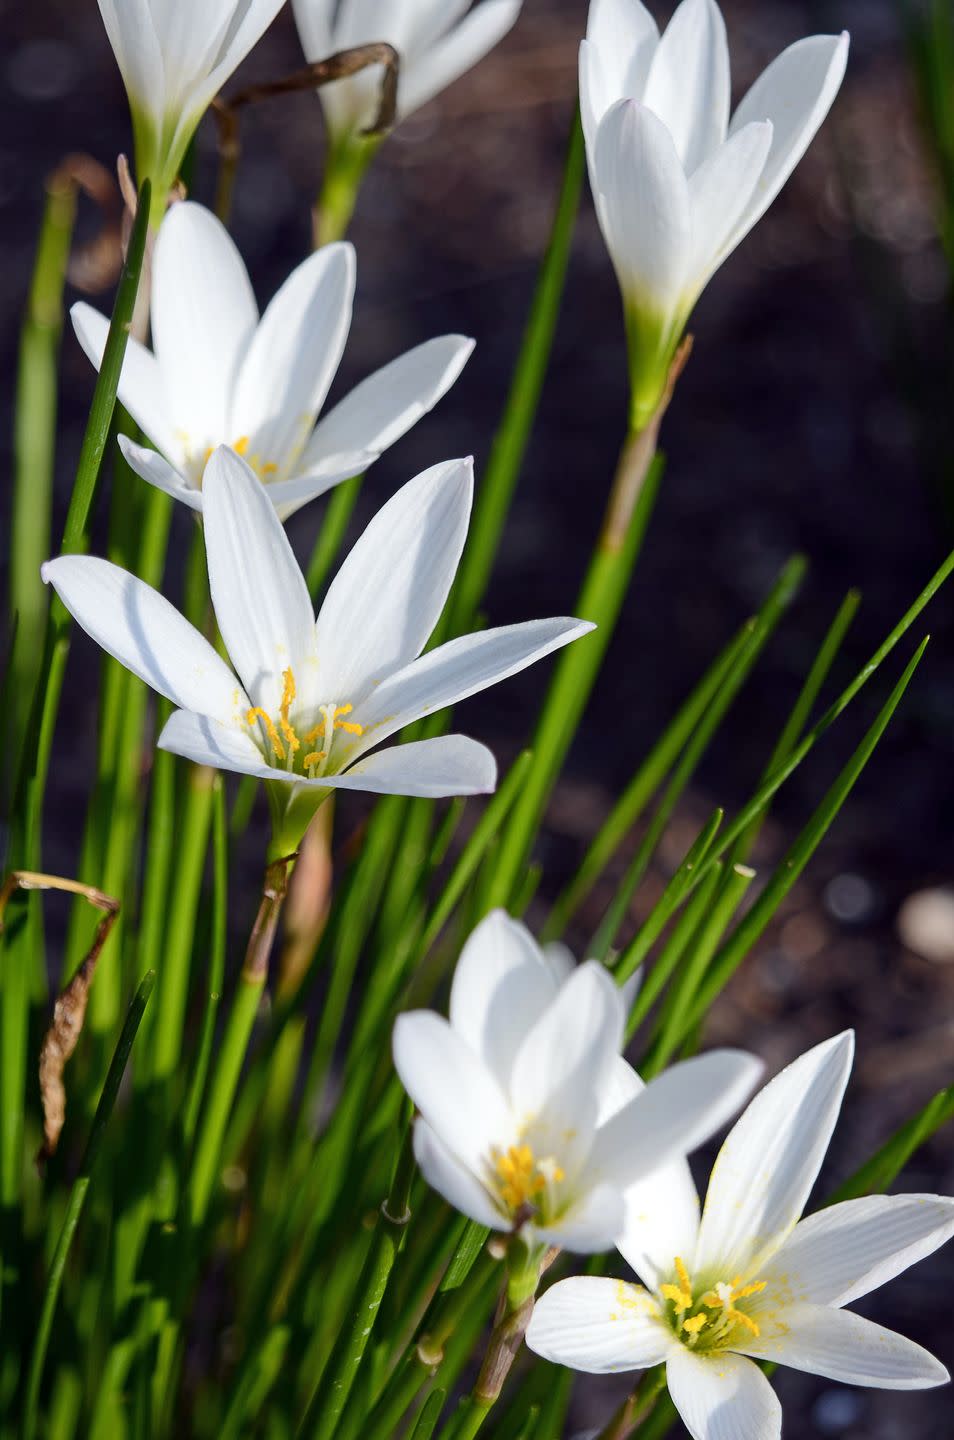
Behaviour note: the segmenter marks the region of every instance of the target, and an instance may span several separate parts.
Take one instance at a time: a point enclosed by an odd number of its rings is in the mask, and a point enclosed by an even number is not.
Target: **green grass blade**
[[[954,1085],[936,1094],[917,1114],[908,1121],[851,1177],[836,1190],[827,1203],[832,1204],[886,1191],[919,1148],[944,1126],[954,1120]]]

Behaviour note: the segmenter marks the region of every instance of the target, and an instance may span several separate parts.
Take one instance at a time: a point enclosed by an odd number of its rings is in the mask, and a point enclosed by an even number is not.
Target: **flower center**
[[[275,462],[264,461],[258,453],[249,453],[250,442],[250,436],[242,436],[230,443],[230,448],[237,454],[242,457],[259,478],[264,481],[268,481],[275,476],[279,467]],[[205,452],[202,462],[201,470],[204,475],[204,470],[216,447],[210,445]]]
[[[261,735],[262,731],[274,759],[290,773],[306,775],[315,779],[326,771],[336,731],[343,731],[356,736],[364,734],[364,727],[343,718],[352,712],[353,705],[320,705],[317,710],[322,719],[300,736],[289,715],[297,694],[293,670],[289,667],[283,673],[283,693],[277,720],[260,707],[252,707],[246,713],[246,723]]]
[[[503,1151],[496,1147],[492,1151],[496,1190],[505,1206],[514,1213],[538,1208],[535,1202],[548,1185],[560,1183],[565,1177],[564,1172],[552,1156],[537,1160],[531,1145],[523,1143]]]
[[[676,1256],[674,1263],[676,1281],[660,1285],[660,1294],[667,1303],[667,1317],[676,1336],[690,1348],[701,1351],[727,1350],[742,1329],[754,1338],[760,1335],[760,1327],[744,1307],[744,1302],[765,1290],[767,1282],[761,1281],[744,1284],[742,1276],[737,1276],[730,1282],[719,1282],[696,1297],[693,1282],[682,1259]]]

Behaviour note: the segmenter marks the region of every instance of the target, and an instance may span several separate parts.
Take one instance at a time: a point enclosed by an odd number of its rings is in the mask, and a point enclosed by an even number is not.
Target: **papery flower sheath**
[[[127,91],[133,123],[138,179],[151,178],[154,187],[153,216],[159,220],[191,138],[207,107],[281,10],[285,0],[99,0],[100,12]]]
[[[299,813],[305,823],[331,788],[434,797],[487,792],[495,786],[495,763],[487,747],[458,734],[376,749],[403,727],[497,683],[594,628],[588,622],[554,617],[462,636],[422,655],[449,593],[466,537],[473,490],[472,463],[458,460],[433,467],[406,484],[375,516],[340,568],[315,619],[311,598],[286,533],[260,482],[241,458],[221,446],[206,466],[204,532],[212,603],[233,670],[202,635],[159,593],[107,560],[68,554],[45,563],[42,573],[83,628],[108,652],[178,707],[159,736],[160,747],[209,766],[253,775],[271,784],[277,831]]]
[[[136,473],[198,511],[203,509],[203,478],[212,450],[225,443],[245,458],[283,519],[340,482],[363,471],[431,409],[457,379],[473,348],[472,340],[449,334],[418,346],[364,380],[315,425],[348,342],[355,282],[355,254],[349,243],[335,243],[318,250],[294,270],[260,317],[246,268],[224,226],[207,210],[193,202],[174,205],[163,223],[155,246],[152,311],[153,352],[129,338],[118,396],[156,449],[152,450],[121,436],[122,451]],[[108,319],[81,302],[71,310],[77,338],[98,370],[108,333]]]
[[[838,93],[847,64],[848,36],[813,36],[791,45],[764,71],[730,117],[730,62],[724,21],[715,0],[682,0],[662,37],[642,0],[592,0],[586,37],[580,51],[580,97],[590,179],[599,220],[623,293],[633,381],[634,424],[645,424],[658,406],[673,355],[694,305],[712,274],[767,210],[809,146]]]
[[[733,1115],[758,1079],[760,1062],[741,1052],[723,1049],[675,1066],[645,1087],[621,1055],[627,1009],[623,994],[604,966],[593,960],[569,970],[561,953],[541,950],[525,926],[496,911],[476,928],[462,951],[452,983],[449,1021],[429,1010],[400,1015],[394,1031],[394,1057],[399,1076],[419,1111],[414,1137],[417,1160],[427,1181],[465,1215],[498,1231],[519,1231],[530,1245],[550,1244],[582,1252],[598,1251],[613,1243],[623,1228],[629,1187],[704,1141]]]
[[[399,121],[415,111],[480,61],[509,32],[519,14],[523,0],[479,0],[471,6],[470,0],[293,0],[293,8],[305,56],[312,63],[339,51],[374,42],[387,42],[394,46],[401,58],[396,109]],[[375,122],[380,88],[380,67],[371,68],[321,87],[319,94],[335,145],[366,131]]]
[[[778,1440],[783,1415],[774,1391],[755,1361],[770,1361],[857,1386],[913,1390],[943,1384],[949,1377],[943,1365],[919,1345],[844,1308],[927,1256],[954,1235],[954,1199],[932,1195],[871,1196],[838,1204],[800,1219],[836,1124],[852,1061],[853,1036],[849,1031],[808,1051],[775,1078],[753,1100],[729,1134],[713,1168],[702,1216],[687,1165],[673,1167],[663,1183],[646,1185],[630,1207],[619,1249],[644,1285],[584,1276],[558,1283],[539,1300],[526,1337],[531,1348],[546,1358],[592,1374],[646,1368],[665,1363],[670,1395],[694,1440]]]

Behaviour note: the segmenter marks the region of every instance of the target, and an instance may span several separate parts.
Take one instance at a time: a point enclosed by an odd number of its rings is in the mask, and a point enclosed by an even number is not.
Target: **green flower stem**
[[[627,1440],[654,1409],[658,1398],[666,1384],[666,1369],[664,1364],[644,1372],[632,1393],[622,1404],[604,1429],[600,1431],[597,1440]]]
[[[207,985],[207,1000],[199,1043],[183,1120],[183,1138],[186,1145],[192,1145],[209,1069],[215,1035],[216,1021],[225,973],[228,913],[228,842],[224,784],[221,775],[216,775],[213,786],[213,905],[211,950]]]
[[[178,1073],[181,1054],[197,915],[202,886],[211,822],[215,777],[215,772],[205,767],[189,766],[187,774],[185,802],[177,830],[178,851],[174,871],[167,929],[159,974],[156,1021],[153,1031],[153,1080],[160,1084],[168,1082]]]
[[[307,584],[310,593],[317,601],[343,545],[348,525],[362,486],[364,476],[356,476],[341,483],[332,491],[325,516],[306,571]]]
[[[409,1440],[430,1440],[446,1398],[446,1392],[442,1389],[436,1389],[430,1394],[422,1407],[412,1430],[409,1436]]]
[[[485,593],[536,415],[550,359],[565,283],[585,168],[585,156],[582,129],[578,111],[574,116],[559,199],[506,404],[477,493],[467,543],[452,594],[448,618],[449,634],[461,634],[471,629]]]
[[[381,136],[348,135],[330,142],[321,190],[313,212],[313,235],[315,248],[344,238],[351,222],[363,178],[381,143]]]
[[[502,839],[488,901],[490,907],[509,905],[526,872],[531,848],[557,776],[577,730],[612,635],[647,528],[661,478],[662,465],[655,457],[655,432],[632,433],[623,448],[604,525],[575,608],[576,615],[595,622],[599,628],[563,651],[559,656],[532,743],[534,763]]]
[[[6,777],[12,778],[28,715],[42,649],[48,596],[38,571],[51,552],[51,511],[58,394],[57,365],[63,325],[63,294],[76,211],[76,191],[71,179],[60,170],[47,182],[47,197],[20,344],[14,423],[14,486],[10,539],[10,614],[18,619],[11,666],[11,712],[5,730]]]
[[[149,971],[143,978],[130,1006],[103,1088],[92,1125],[80,1169],[71,1189],[65,1217],[48,1274],[43,1303],[27,1379],[21,1436],[23,1440],[32,1440],[36,1433],[40,1386],[57,1302],[64,1275],[66,1263],[82,1212],[132,1046],[155,981],[154,972]]]
[[[192,1229],[199,1229],[205,1222],[219,1166],[224,1136],[268,975],[269,960],[286,893],[288,879],[294,856],[271,862],[266,869],[260,906],[249,942],[237,992],[218,1054],[198,1132],[188,1185],[188,1214]]]
[[[409,1206],[411,1185],[415,1172],[411,1126],[407,1125],[388,1198],[381,1206],[372,1242],[356,1289],[357,1301],[349,1322],[341,1329],[318,1386],[299,1428],[298,1435],[316,1440],[332,1440],[358,1375],[367,1346],[375,1327],[388,1284],[411,1217]]]

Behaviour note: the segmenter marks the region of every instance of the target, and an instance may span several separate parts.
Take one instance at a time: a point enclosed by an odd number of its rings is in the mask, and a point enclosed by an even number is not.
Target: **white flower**
[[[931,1195],[874,1196],[838,1204],[800,1221],[836,1122],[852,1061],[853,1037],[848,1031],[804,1054],[757,1094],[726,1139],[713,1170],[701,1222],[698,1199],[686,1165],[673,1167],[663,1184],[647,1184],[631,1204],[620,1249],[646,1288],[615,1280],[581,1277],[558,1283],[539,1300],[526,1338],[531,1348],[548,1359],[595,1374],[666,1364],[670,1395],[694,1440],[778,1440],[782,1408],[755,1360],[771,1361],[857,1386],[911,1390],[938,1385],[950,1378],[944,1367],[922,1347],[843,1308],[933,1252],[954,1234],[954,1200]]]
[[[760,1074],[759,1062],[738,1051],[718,1051],[676,1066],[645,1087],[622,1057],[627,1002],[606,969],[594,960],[568,970],[563,954],[541,950],[523,925],[496,911],[478,926],[463,949],[453,978],[449,1022],[429,1010],[400,1015],[394,1031],[394,1059],[402,1082],[420,1112],[414,1134],[416,1158],[425,1177],[456,1209],[499,1232],[520,1229],[530,1245],[551,1244],[585,1253],[612,1245],[623,1227],[626,1189],[644,1176],[703,1142],[736,1111]]]
[[[693,306],[710,277],[766,211],[805,152],[837,95],[847,64],[848,35],[808,37],[785,50],[756,81],[730,119],[730,68],[725,26],[716,0],[682,0],[662,38],[641,0],[591,0],[587,33],[580,50],[581,107],[590,175],[599,221],[623,291],[635,389],[636,423],[645,423],[657,406],[671,359]]]
[[[159,219],[192,135],[209,104],[275,18],[285,0],[99,0],[99,7],[127,92],[133,121],[139,179],[151,178],[154,186],[153,215]]]
[[[486,747],[457,734],[373,750],[400,729],[514,674],[595,627],[586,622],[556,617],[467,635],[421,654],[443,608],[460,559],[469,519],[474,477],[469,460],[436,465],[402,487],[374,518],[334,578],[316,620],[307,588],[281,523],[252,471],[225,446],[214,453],[206,469],[204,534],[212,600],[223,641],[235,672],[167,600],[137,578],[102,559],[67,554],[44,564],[42,573],[83,628],[108,652],[178,707],[160,735],[159,746],[206,765],[275,781],[286,816],[298,800],[306,822],[330,788],[425,796],[465,795],[494,789],[494,760]]]
[[[522,0],[479,0],[471,9],[469,0],[293,0],[293,8],[304,52],[309,62],[319,61],[339,51],[374,42],[388,42],[399,52],[400,64],[397,103],[398,119],[406,118],[480,61],[507,34],[519,15]],[[377,113],[381,81],[379,67],[371,67],[355,75],[323,86],[319,91],[330,132],[337,143],[362,133],[372,125]]]
[[[147,449],[121,436],[123,454],[139,475],[199,511],[203,508],[202,478],[211,452],[225,443],[249,461],[283,519],[346,478],[363,471],[423,416],[454,383],[473,349],[473,341],[451,334],[420,345],[367,378],[315,425],[343,354],[350,327],[355,278],[355,252],[347,242],[325,246],[294,270],[260,318],[246,267],[225,228],[211,213],[195,203],[174,205],[161,227],[155,250],[152,311],[154,354],[130,337],[119,387],[119,398],[158,450]],[[96,368],[100,366],[108,332],[108,320],[83,302],[71,310],[77,337]]]

